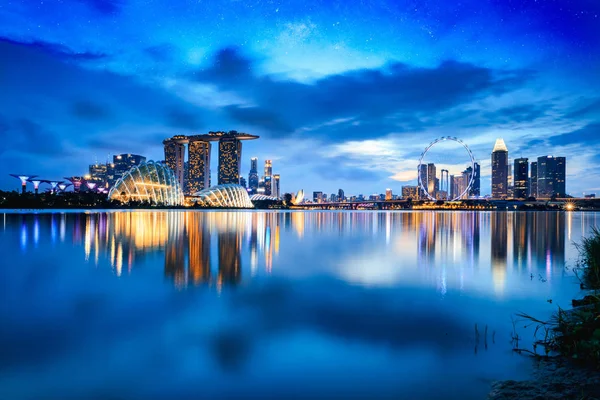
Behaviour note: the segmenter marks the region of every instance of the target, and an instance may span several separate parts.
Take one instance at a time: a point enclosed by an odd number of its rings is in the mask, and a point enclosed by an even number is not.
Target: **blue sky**
[[[600,174],[596,166],[600,160],[600,5],[596,0],[560,1],[543,0],[385,1],[214,1],[88,0],[4,1],[0,3],[0,189],[18,188],[18,182],[7,173],[39,174],[49,179],[86,173],[88,163],[106,160],[108,154],[137,153],[156,160],[163,159],[162,139],[173,135],[233,129],[259,135],[261,139],[244,143],[242,174],[247,175],[251,156],[273,160],[273,172],[281,174],[282,191],[319,190],[331,193],[342,187],[347,194],[383,193],[388,187],[399,193],[402,185],[414,184],[419,154],[432,140],[444,135],[457,136],[467,143],[482,166],[482,193],[489,193],[490,153],[497,137],[505,138],[510,158],[550,155],[567,156],[567,191],[573,195],[600,191]],[[448,159],[438,161],[464,170],[464,153],[437,151]]]

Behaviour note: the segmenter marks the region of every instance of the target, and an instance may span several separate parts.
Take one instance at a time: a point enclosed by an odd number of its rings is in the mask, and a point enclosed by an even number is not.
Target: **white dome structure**
[[[173,206],[179,206],[184,204],[184,195],[179,183],[173,171],[164,164],[148,161],[133,167],[119,178],[108,194],[108,199],[124,202],[133,201],[150,202],[158,205]]]
[[[295,196],[293,194],[292,200],[292,204],[295,205],[300,204],[303,202],[304,198],[304,193],[303,189],[300,189]]]
[[[276,201],[279,199],[277,198],[272,196],[268,196],[263,194],[255,194],[250,197],[251,202],[252,201]]]
[[[234,184],[223,184],[201,190],[192,196],[195,203],[208,207],[229,208],[254,208],[246,189],[240,185]]]

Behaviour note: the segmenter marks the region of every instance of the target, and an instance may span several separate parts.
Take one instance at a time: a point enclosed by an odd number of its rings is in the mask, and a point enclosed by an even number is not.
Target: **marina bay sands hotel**
[[[189,195],[211,186],[210,175],[210,164],[211,142],[218,142],[219,149],[218,158],[218,184],[240,184],[240,173],[242,149],[242,140],[256,140],[259,136],[233,131],[226,132],[220,131],[211,133],[188,136],[178,135],[163,141],[166,165],[173,170],[184,192]],[[185,158],[185,149],[187,145],[188,151],[187,169]]]

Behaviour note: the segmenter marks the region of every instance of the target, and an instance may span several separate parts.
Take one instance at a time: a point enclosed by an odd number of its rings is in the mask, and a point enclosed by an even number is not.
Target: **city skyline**
[[[549,155],[568,158],[566,193],[577,196],[600,191],[600,171],[588,168],[600,161],[596,144],[600,130],[599,64],[600,5],[588,1],[548,2],[517,5],[500,2],[465,1],[458,5],[435,2],[417,9],[408,3],[378,1],[362,7],[343,3],[295,2],[247,5],[240,1],[224,8],[208,4],[128,1],[64,1],[56,4],[8,3],[0,7],[0,66],[11,79],[2,81],[0,128],[3,145],[0,151],[0,189],[18,189],[17,181],[7,173],[43,174],[47,180],[86,174],[90,160],[103,159],[104,154],[135,153],[156,161],[164,159],[161,140],[178,135],[192,135],[220,127],[258,135],[262,140],[245,144],[240,176],[248,177],[248,158],[272,159],[283,179],[281,192],[324,190],[331,194],[341,187],[349,194],[383,193],[387,187],[400,194],[403,186],[416,185],[418,156],[430,140],[452,133],[468,143],[481,167],[481,195],[490,194],[490,149],[496,138],[503,137],[514,159]],[[154,30],[135,22],[141,16],[156,25]],[[211,181],[217,183],[217,173],[213,167]]]

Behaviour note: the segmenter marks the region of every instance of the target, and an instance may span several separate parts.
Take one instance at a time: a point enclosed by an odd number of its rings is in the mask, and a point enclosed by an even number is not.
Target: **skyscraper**
[[[538,186],[537,188],[538,196],[542,198],[550,198],[554,196],[559,197],[564,197],[566,194],[566,161],[565,157],[542,156],[543,157],[538,157],[537,166],[537,178]]]
[[[190,195],[195,193],[210,186],[209,180],[210,178],[210,163],[211,143],[207,141],[197,140],[190,140],[188,146],[188,160],[187,181],[186,194]]]
[[[530,187],[529,196],[536,197],[537,197],[538,189],[538,165],[537,161],[535,162],[531,162],[530,177]]]
[[[431,163],[430,162],[427,166],[427,185],[425,186],[429,195],[435,198],[436,188],[436,169],[435,164]]]
[[[321,203],[323,200],[323,192],[321,191],[317,191],[313,192],[313,202],[316,203]]]
[[[280,188],[280,175],[278,174],[274,174],[273,177],[273,191],[272,195],[277,198],[279,198],[281,197]]]
[[[386,201],[391,200],[392,200],[392,189],[388,188],[387,187],[385,194],[385,199]]]
[[[555,193],[557,197],[562,198],[566,197],[566,157],[556,157],[556,176]]]
[[[492,171],[492,198],[507,198],[508,178],[507,174],[508,172],[508,150],[502,138],[497,139],[493,149],[491,157]]]
[[[234,136],[220,138],[219,143],[218,183],[219,185],[231,183],[232,184],[239,184],[241,155],[242,151],[242,144],[240,140]]]
[[[251,165],[248,180],[248,186],[249,188],[251,193],[254,194],[258,193],[259,179],[257,171],[257,159],[258,158],[255,157],[251,158]]]
[[[265,160],[264,171],[264,176],[272,176],[272,161],[270,160]]]
[[[272,195],[273,193],[272,167],[272,161],[270,160],[265,160],[264,169],[264,175],[263,179],[264,181],[265,195]]]
[[[337,200],[341,202],[345,200],[345,194],[343,190],[341,189],[338,190]]]
[[[514,198],[524,199],[528,197],[528,170],[529,164],[527,158],[518,158],[514,160],[514,180],[513,178],[514,186]]]
[[[171,138],[163,141],[164,146],[165,160],[167,166],[174,171],[176,177],[180,184],[180,188],[185,188],[184,161],[185,163],[185,143],[188,139],[184,136],[175,136]]]
[[[480,164],[476,162],[474,164],[474,170],[473,183],[469,192],[469,196],[480,197],[478,196],[481,196],[480,169]]]

